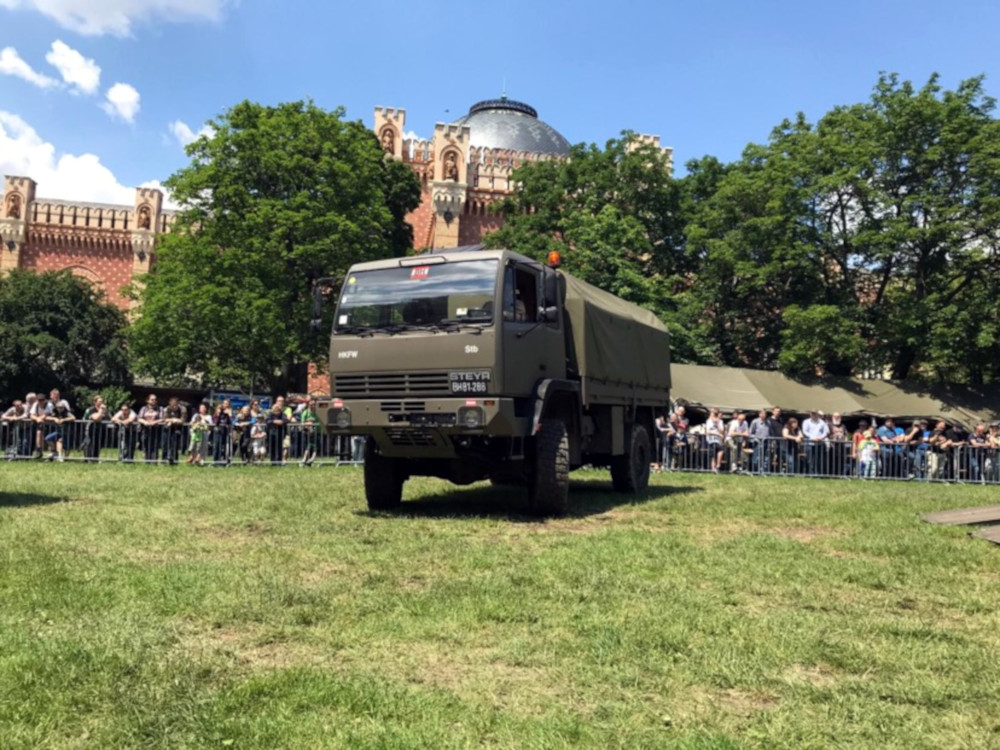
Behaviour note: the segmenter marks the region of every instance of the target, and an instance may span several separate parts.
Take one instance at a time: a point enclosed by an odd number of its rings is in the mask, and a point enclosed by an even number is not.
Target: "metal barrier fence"
[[[967,444],[937,449],[924,442],[906,444],[882,442],[876,447],[856,445],[852,440],[796,441],[783,438],[754,439],[742,438],[712,441],[702,435],[689,435],[682,439],[659,440],[659,466],[664,471],[738,473],[759,475],[854,479],[931,481],[1000,484],[1000,448]]]
[[[0,421],[0,445],[7,460],[41,460],[167,464],[190,463],[216,466],[239,465],[360,465],[364,456],[364,437],[328,436],[320,425],[293,423],[274,426],[214,426],[202,429],[188,425],[100,422],[76,420],[59,423],[51,420],[39,422],[23,420]]]

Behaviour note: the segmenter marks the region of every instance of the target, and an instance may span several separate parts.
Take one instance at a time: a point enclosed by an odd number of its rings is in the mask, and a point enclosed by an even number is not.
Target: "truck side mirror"
[[[553,324],[558,322],[559,316],[559,311],[557,306],[547,306],[541,309],[541,319],[548,324]]]

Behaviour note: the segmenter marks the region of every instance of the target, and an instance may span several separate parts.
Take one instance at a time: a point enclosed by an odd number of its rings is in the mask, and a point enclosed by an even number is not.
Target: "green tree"
[[[682,271],[683,255],[679,248],[683,238],[680,189],[671,178],[668,157],[659,149],[627,132],[619,139],[609,140],[602,150],[595,145],[575,145],[566,159],[528,162],[513,173],[516,190],[497,205],[504,216],[504,226],[486,237],[485,243],[493,247],[508,247],[543,261],[550,250],[560,251],[566,270],[610,292],[663,313],[671,304],[665,292],[673,278]]]
[[[28,390],[46,390],[55,387],[68,394],[80,386],[129,385],[131,381],[126,344],[126,317],[118,308],[105,301],[102,294],[87,281],[74,276],[68,271],[42,273],[17,270],[0,279],[0,392],[7,397],[23,397]]]
[[[688,231],[688,253],[699,270],[687,294],[688,320],[702,339],[716,343],[711,360],[723,364],[843,373],[846,369],[889,373],[895,378],[956,374],[945,348],[935,343],[955,332],[956,308],[990,306],[986,281],[997,274],[997,227],[1000,223],[1000,130],[991,115],[994,105],[977,77],[961,83],[955,91],[942,91],[935,76],[920,90],[892,75],[882,75],[869,102],[832,109],[813,127],[801,116],[778,126],[767,145],[751,145],[718,182],[716,192],[697,204]],[[994,349],[993,327],[975,325],[976,334],[955,339],[950,349],[962,362]],[[832,338],[822,346],[796,343],[792,321],[832,324],[827,307],[840,308],[836,329],[823,328]],[[972,380],[998,377],[996,366],[960,370]],[[787,317],[790,306],[802,308]]]
[[[133,327],[132,345],[138,368],[164,381],[195,380],[202,385],[232,384],[280,391],[305,385],[293,378],[307,360],[324,360],[328,342],[309,332],[312,284],[320,277],[341,277],[353,262],[402,255],[413,245],[410,227],[403,218],[419,204],[419,182],[408,167],[384,155],[373,133],[358,122],[344,121],[344,110],[326,111],[307,101],[269,107],[244,101],[210,123],[214,131],[186,148],[192,161],[165,182],[181,209],[171,232],[158,247],[154,265],[141,290],[142,314]]]

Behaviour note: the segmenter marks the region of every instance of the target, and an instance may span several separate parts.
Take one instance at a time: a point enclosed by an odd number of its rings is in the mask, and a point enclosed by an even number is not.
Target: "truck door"
[[[514,262],[505,268],[502,317],[503,333],[503,390],[506,395],[530,395],[539,379],[565,377],[565,353],[560,321],[545,323],[543,315],[544,301],[542,285],[542,268]]]

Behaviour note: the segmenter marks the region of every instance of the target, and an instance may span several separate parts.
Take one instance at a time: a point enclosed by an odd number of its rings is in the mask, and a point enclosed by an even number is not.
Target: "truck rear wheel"
[[[644,426],[640,424],[632,424],[628,437],[625,454],[611,458],[611,473],[613,486],[616,491],[634,493],[644,491],[648,486],[652,454],[649,436]]]
[[[364,484],[366,498],[369,510],[376,511],[391,510],[399,507],[402,501],[402,488],[404,479],[400,460],[386,457],[381,454],[374,439],[369,437],[365,446],[364,469]]]
[[[540,424],[540,429],[536,436],[534,458],[531,478],[529,484],[529,498],[532,509],[539,514],[554,515],[565,513],[568,507],[569,473],[569,440],[566,426],[561,420],[543,420]]]

